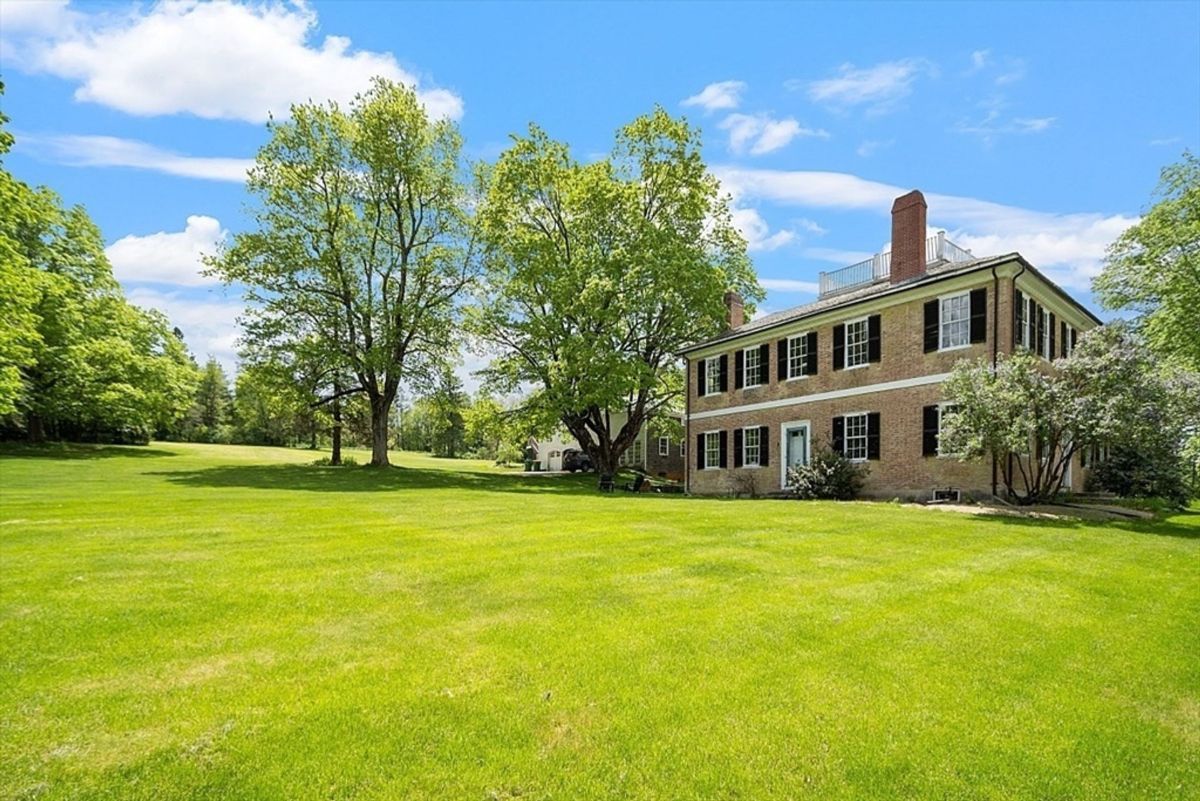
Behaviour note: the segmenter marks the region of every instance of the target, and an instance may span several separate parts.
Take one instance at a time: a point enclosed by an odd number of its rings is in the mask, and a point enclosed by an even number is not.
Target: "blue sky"
[[[235,362],[239,294],[200,277],[197,255],[245,225],[242,171],[264,140],[267,110],[284,115],[290,101],[351,97],[376,72],[415,84],[432,113],[459,120],[471,158],[494,159],[512,134],[535,120],[585,160],[610,149],[614,129],[657,104],[702,126],[707,161],[731,194],[760,278],[769,289],[765,312],[810,301],[818,273],[862,258],[888,244],[890,198],[919,187],[929,200],[929,223],[979,255],[1018,250],[1084,300],[1106,244],[1143,212],[1162,166],[1200,148],[1200,3],[984,4],[489,4],[289,3],[150,4],[0,0],[0,71],[8,87],[3,105],[19,144],[6,163],[22,180],[52,186],[70,203],[83,203],[103,230],[115,269],[133,301],[162,308],[183,328],[196,355]]]

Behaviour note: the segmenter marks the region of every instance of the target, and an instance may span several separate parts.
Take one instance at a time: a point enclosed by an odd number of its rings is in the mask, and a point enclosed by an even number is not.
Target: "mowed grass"
[[[1200,515],[1193,511],[1153,523],[1101,525],[978,517],[894,506],[597,495],[589,478],[522,477],[473,463],[402,454],[393,470],[310,468],[311,452],[157,443],[149,448],[8,448],[0,453],[0,797],[27,799],[853,799],[865,798],[1194,799],[1200,796]]]

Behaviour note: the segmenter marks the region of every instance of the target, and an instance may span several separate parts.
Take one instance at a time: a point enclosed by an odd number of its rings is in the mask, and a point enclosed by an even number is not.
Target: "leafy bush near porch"
[[[787,474],[787,488],[800,499],[818,499],[851,500],[857,497],[862,490],[869,468],[864,464],[856,463],[824,446],[817,450],[808,464],[789,468]]]
[[[1188,485],[1184,465],[1176,452],[1168,448],[1156,447],[1143,441],[1136,446],[1117,444],[1110,446],[1108,458],[1095,464],[1088,481],[1089,489],[1108,491],[1122,497],[1161,498],[1177,508],[1186,507],[1192,492]]]

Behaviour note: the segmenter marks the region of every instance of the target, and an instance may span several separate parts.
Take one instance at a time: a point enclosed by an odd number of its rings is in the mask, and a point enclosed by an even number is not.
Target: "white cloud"
[[[186,156],[158,148],[145,142],[108,136],[65,135],[44,137],[28,136],[19,140],[18,146],[72,166],[124,167],[149,170],[184,177],[241,183],[245,180],[246,172],[255,164],[252,159]]]
[[[766,289],[777,292],[794,293],[805,293],[816,294],[819,290],[819,284],[816,282],[787,279],[780,279],[760,278],[759,283]]]
[[[788,81],[789,88],[806,88],[810,100],[838,108],[865,106],[871,113],[884,113],[893,109],[899,101],[910,94],[915,80],[923,74],[935,74],[936,70],[931,63],[923,59],[911,58],[877,64],[871,67],[858,68],[851,64],[842,65],[834,77],[810,82]]]
[[[79,82],[74,97],[141,116],[187,113],[204,118],[264,122],[270,113],[285,116],[291,104],[308,100],[346,102],[369,85],[370,78],[379,75],[415,87],[432,117],[460,118],[464,109],[461,98],[446,89],[421,87],[420,79],[400,66],[394,54],[352,49],[349,38],[330,35],[316,42],[317,14],[303,2],[203,3],[187,0],[119,13],[99,12],[85,15],[63,9],[56,19],[48,10],[35,12],[22,8],[23,37],[7,44],[18,67]]]
[[[216,279],[202,275],[202,256],[214,253],[228,233],[221,228],[219,221],[209,216],[194,215],[187,218],[185,230],[178,232],[159,232],[143,236],[129,235],[117,240],[106,249],[106,254],[112,264],[115,276],[123,282],[153,282],[189,286],[196,286],[219,283]]]
[[[999,136],[1011,134],[1033,134],[1042,133],[1050,129],[1057,121],[1056,117],[1039,117],[1035,118],[1021,117],[1003,119],[998,109],[1003,106],[1002,102],[995,105],[982,119],[974,122],[965,120],[959,122],[953,129],[956,133],[978,136],[985,145],[992,145]]]
[[[983,69],[988,65],[990,58],[990,50],[986,49],[972,51],[971,58],[971,66],[967,74],[972,74]]]
[[[1139,219],[1135,216],[1089,212],[1058,213],[1035,211],[974,198],[926,192],[931,224],[947,229],[950,239],[982,256],[1018,252],[1066,286],[1086,289],[1092,276],[1099,272],[1108,244]],[[757,201],[791,206],[845,210],[869,210],[887,216],[893,199],[909,190],[848,174],[823,172],[762,170],[734,167],[715,167],[714,172],[721,181],[723,189],[742,203]],[[872,255],[810,248],[802,252],[806,257],[838,256],[830,261],[849,264]]]
[[[21,33],[26,34],[51,34],[67,30],[72,26],[79,15],[68,8],[68,0],[4,0],[0,13],[0,21],[5,34]]]
[[[880,150],[890,147],[894,142],[894,140],[888,140],[884,141],[878,140],[864,140],[856,150],[857,155],[864,158],[870,157]]]
[[[795,231],[781,230],[772,233],[766,220],[755,209],[734,207],[731,211],[733,225],[740,231],[747,242],[748,251],[773,251],[796,240]]]
[[[719,125],[720,129],[729,131],[729,148],[733,153],[742,154],[748,151],[750,155],[762,155],[786,147],[795,137],[806,137],[829,138],[829,133],[823,130],[803,127],[793,118],[775,119],[766,114],[752,115],[737,113],[728,115]]]
[[[1168,146],[1178,144],[1182,142],[1182,138],[1178,136],[1171,137],[1168,137],[1153,139],[1148,143],[1152,146]]]
[[[707,112],[718,110],[729,110],[737,108],[740,103],[741,94],[746,88],[746,83],[739,81],[730,80],[712,83],[706,86],[698,93],[689,97],[682,101],[682,106],[697,106],[702,108]]]
[[[196,297],[195,292],[167,291],[145,287],[136,287],[126,292],[129,302],[139,306],[158,309],[167,315],[172,325],[180,328],[189,347],[201,363],[210,356],[219,360],[230,374],[236,369],[238,341],[242,331],[236,319],[242,314],[244,307],[241,299],[228,299],[211,292]]]

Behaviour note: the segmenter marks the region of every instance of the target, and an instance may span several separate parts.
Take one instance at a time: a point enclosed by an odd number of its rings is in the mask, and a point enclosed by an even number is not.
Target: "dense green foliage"
[[[40,441],[46,437],[118,441],[146,441],[154,431],[170,426],[188,406],[196,380],[196,366],[164,316],[127,304],[104,253],[102,235],[81,207],[66,208],[49,189],[28,187],[0,165],[0,415],[9,431]],[[6,135],[0,142],[0,156],[7,150],[12,138]]]
[[[156,444],[149,448],[9,449],[0,456],[0,798],[249,801],[329,799],[864,799],[1192,799],[1200,782],[1200,674],[1196,622],[1200,614],[1200,513],[1178,514],[1160,522],[1096,524],[969,515],[883,504],[728,500],[593,492],[589,479],[515,475],[472,463],[393,453],[401,469],[314,468],[308,452],[224,446]]]
[[[348,392],[365,394],[371,408],[373,465],[386,465],[391,408],[401,384],[428,375],[458,351],[454,333],[459,293],[472,280],[475,260],[460,159],[461,137],[452,121],[430,121],[412,88],[379,79],[344,112],[335,103],[294,105],[288,119],[269,124],[270,140],[260,150],[246,185],[254,199],[254,230],[236,235],[231,246],[209,262],[211,271],[226,282],[243,285],[248,306],[244,321],[247,340],[270,361],[288,353],[302,362],[322,365],[313,386],[329,400]]]
[[[1135,311],[1140,329],[1151,348],[1160,359],[1200,373],[1200,159],[1186,151],[1181,161],[1164,169],[1156,193],[1158,200],[1141,220],[1122,234],[1110,248],[1104,270],[1094,281],[1093,287],[1100,302],[1110,309]]]
[[[1070,356],[1055,360],[1052,368],[1025,350],[1001,356],[995,368],[988,360],[959,363],[944,386],[945,397],[957,408],[943,420],[942,448],[964,459],[995,456],[1008,495],[1023,504],[1052,501],[1062,489],[1066,470],[1075,454],[1090,446],[1121,442],[1141,452],[1146,460],[1180,461],[1189,435],[1200,416],[1200,378],[1184,371],[1162,372],[1139,336],[1114,323],[1085,333]]]
[[[718,184],[702,161],[700,131],[658,109],[619,130],[611,156],[583,164],[572,158],[567,145],[555,141],[535,125],[504,152],[487,176],[487,190],[479,216],[487,253],[487,283],[471,327],[495,358],[489,376],[504,392],[532,385],[527,411],[549,430],[561,424],[580,442],[602,474],[610,474],[649,418],[681,406],[683,383],[676,353],[683,347],[719,332],[725,321],[724,292],[736,289],[752,304],[763,296]],[[627,414],[622,428],[610,432],[609,417],[614,411]]]

